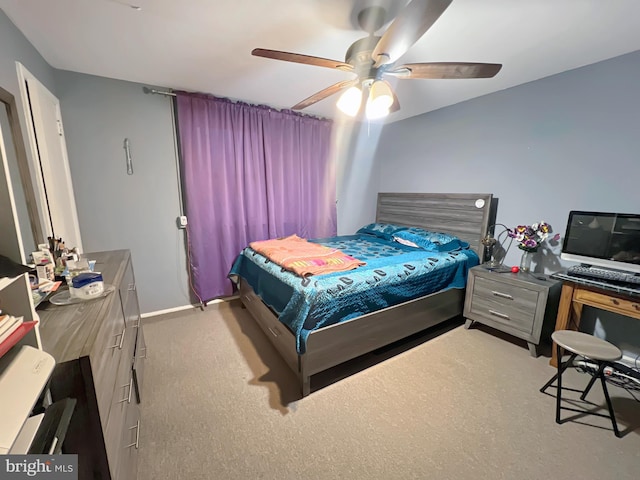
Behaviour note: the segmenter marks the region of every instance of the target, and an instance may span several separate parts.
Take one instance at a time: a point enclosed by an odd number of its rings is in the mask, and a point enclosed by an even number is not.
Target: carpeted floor
[[[138,479],[216,479],[285,479],[439,479],[636,479],[640,477],[640,404],[621,388],[610,388],[623,438],[615,438],[608,419],[563,412],[574,420],[559,426],[554,422],[555,389],[548,396],[537,391],[555,373],[546,356],[531,358],[525,344],[481,325],[464,331],[461,320],[402,345],[365,357],[312,379],[312,395],[300,400],[295,378],[244,309],[234,302],[182,314],[147,319],[143,327],[149,350],[144,379]],[[567,382],[580,388],[589,378],[573,370],[567,374]],[[605,404],[598,384],[587,399],[599,405]]]

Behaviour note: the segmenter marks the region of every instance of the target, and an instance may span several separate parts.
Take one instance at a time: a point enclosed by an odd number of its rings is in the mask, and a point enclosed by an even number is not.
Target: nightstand
[[[465,328],[469,328],[476,321],[517,337],[526,341],[532,356],[538,357],[537,348],[541,340],[549,336],[554,327],[562,283],[543,274],[520,273],[498,273],[481,266],[470,268],[464,307]]]

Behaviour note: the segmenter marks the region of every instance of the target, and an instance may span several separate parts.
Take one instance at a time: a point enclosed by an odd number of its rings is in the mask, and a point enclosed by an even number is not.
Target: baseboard
[[[140,315],[142,319],[146,318],[173,313],[186,310],[200,308],[199,304],[190,304],[151,312],[143,313]],[[207,306],[211,305],[230,301],[238,299],[239,297],[238,295],[234,295],[223,299],[215,299],[207,302]]]

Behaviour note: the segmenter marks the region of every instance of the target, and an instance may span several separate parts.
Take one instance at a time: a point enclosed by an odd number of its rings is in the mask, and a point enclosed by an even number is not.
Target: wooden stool
[[[559,330],[552,333],[552,338],[556,345],[557,361],[557,373],[539,390],[543,393],[557,378],[556,415],[556,423],[561,424],[560,409],[599,416],[611,419],[616,438],[621,436],[618,429],[612,405],[607,388],[604,370],[606,366],[622,357],[622,352],[618,347],[602,339],[585,333],[567,330]],[[600,378],[609,413],[607,415],[561,406],[562,382],[562,374],[573,362],[577,356],[591,360],[599,366],[597,372],[592,378],[584,391],[571,389],[566,386],[564,390],[581,391],[581,401],[585,399],[596,380]],[[570,357],[565,363],[561,362],[562,347],[572,353]]]

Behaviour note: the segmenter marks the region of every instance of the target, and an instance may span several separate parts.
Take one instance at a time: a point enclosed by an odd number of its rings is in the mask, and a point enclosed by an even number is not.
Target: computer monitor
[[[577,211],[571,211],[569,215],[561,253],[561,259],[596,266],[629,272],[640,273],[640,214],[630,214]]]

